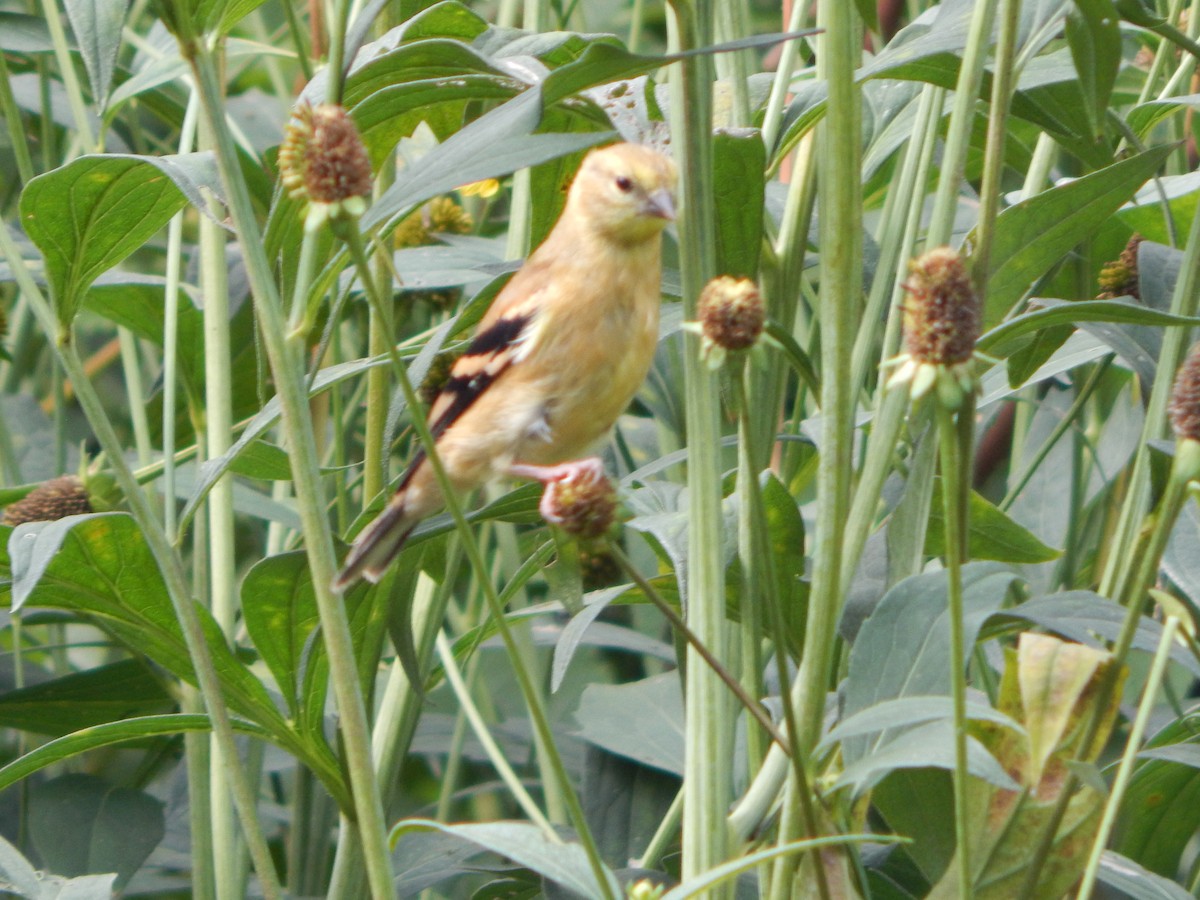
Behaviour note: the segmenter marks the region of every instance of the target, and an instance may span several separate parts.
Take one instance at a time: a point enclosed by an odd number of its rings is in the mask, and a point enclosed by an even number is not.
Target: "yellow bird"
[[[609,431],[645,378],[656,348],[659,320],[662,230],[674,216],[675,167],[668,157],[642,145],[620,144],[593,151],[585,158],[568,193],[564,212],[545,241],[534,251],[497,297],[431,408],[428,420],[440,460],[456,491],[466,492],[504,475],[543,481],[568,480],[600,470],[599,458],[578,459]],[[343,590],[361,578],[377,582],[418,522],[443,508],[444,499],[427,458],[419,451],[385,510],[356,538],[333,588]]]

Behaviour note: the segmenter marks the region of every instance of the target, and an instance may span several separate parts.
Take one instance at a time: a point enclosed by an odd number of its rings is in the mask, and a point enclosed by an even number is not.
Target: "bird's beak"
[[[664,188],[659,188],[648,196],[644,210],[646,215],[673,221],[676,216],[674,202],[669,192]]]

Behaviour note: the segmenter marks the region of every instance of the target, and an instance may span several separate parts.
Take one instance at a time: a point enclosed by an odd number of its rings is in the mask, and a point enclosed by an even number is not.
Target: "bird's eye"
[[[615,183],[618,189],[623,193],[629,193],[633,188],[633,183],[632,179],[626,176],[616,176]]]

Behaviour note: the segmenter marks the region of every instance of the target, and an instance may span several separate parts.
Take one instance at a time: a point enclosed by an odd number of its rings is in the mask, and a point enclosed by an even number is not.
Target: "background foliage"
[[[1167,392],[1199,319],[1200,191],[1192,126],[1200,4],[1186,0],[1010,0],[780,5],[759,0],[631,0],[282,4],[269,0],[69,0],[0,4],[0,109],[4,114],[0,288],[0,504],[16,504],[53,476],[79,472],[94,512],[1,528],[0,883],[17,896],[462,896],[1181,897],[1200,896],[1195,614],[1200,598],[1200,510],[1167,423]],[[540,522],[535,487],[506,484],[422,525],[387,578],[337,597],[327,588],[343,547],[380,508],[414,447],[412,391],[464,340],[519,259],[551,229],[583,152],[617,137],[667,146],[681,166],[681,216],[667,237],[662,339],[652,374],[604,454],[622,495],[623,524],[603,540],[579,544]],[[891,386],[910,257],[943,243],[962,248],[982,304],[978,393],[955,412]],[[341,101],[359,127],[377,177],[373,201],[356,228],[303,234],[304,205],[279,189],[277,146],[298,102]],[[688,327],[702,285],[719,273],[754,278],[767,305],[767,338],[712,369]]]

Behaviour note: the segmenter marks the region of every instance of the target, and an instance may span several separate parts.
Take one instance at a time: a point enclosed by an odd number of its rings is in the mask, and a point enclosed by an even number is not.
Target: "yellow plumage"
[[[640,145],[620,144],[589,153],[569,190],[565,210],[550,234],[503,289],[481,322],[468,352],[455,363],[448,382],[430,408],[429,421],[440,459],[457,491],[468,491],[506,473],[547,480],[572,476],[574,461],[609,431],[642,382],[651,363],[657,339],[661,272],[661,232],[673,215],[674,167],[668,157]],[[334,585],[341,590],[361,577],[376,581],[401,548],[412,527],[444,506],[430,463],[419,453],[388,506],[357,538]],[[595,467],[594,459],[579,462],[580,467]]]

